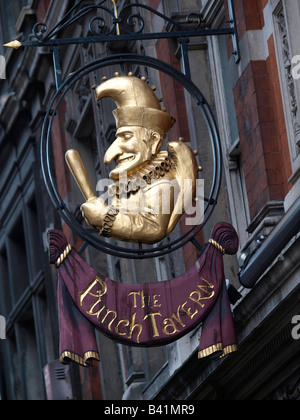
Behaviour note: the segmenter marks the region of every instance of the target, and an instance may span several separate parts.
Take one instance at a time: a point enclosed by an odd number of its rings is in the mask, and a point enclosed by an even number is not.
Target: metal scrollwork
[[[118,0],[103,0],[96,4],[86,5],[84,0],[78,0],[54,27],[48,31],[46,23],[38,22],[33,29],[33,36],[26,41],[20,42],[18,39],[4,45],[7,47],[17,49],[21,47],[34,46],[48,46],[52,48],[60,45],[77,44],[85,44],[101,42],[112,42],[121,40],[126,41],[130,40],[134,41],[152,39],[178,39],[183,46],[182,40],[200,36],[212,36],[231,35],[234,47],[235,62],[239,62],[240,58],[239,46],[237,40],[237,30],[233,5],[233,0],[227,0],[229,15],[230,27],[220,28],[208,28],[200,14],[196,13],[190,13],[184,18],[178,15],[168,17],[164,14],[147,5],[136,3],[125,4],[122,8],[118,9]],[[89,33],[79,37],[67,38],[63,38],[63,31],[87,16],[89,13],[94,13],[89,22]],[[161,32],[155,32],[144,29],[147,27],[145,17],[146,12],[157,18],[162,20],[165,30]],[[189,70],[186,64],[186,58],[183,58],[185,62],[185,72],[189,77]],[[187,57],[186,51],[186,47],[182,47],[183,51],[183,57]]]
[[[186,18],[186,25],[181,24],[177,20],[168,17],[158,11],[154,9],[149,6],[137,3],[133,3],[125,6],[121,9],[119,15],[120,17],[122,30],[126,33],[134,33],[138,34],[142,33],[145,27],[145,22],[143,16],[138,12],[134,13],[127,17],[127,25],[132,29],[131,31],[125,28],[123,23],[128,13],[135,9],[140,10],[146,10],[157,16],[166,22],[164,23],[172,26],[172,28],[175,28],[180,31],[197,30],[200,28],[203,23],[201,15],[196,13],[190,13]]]
[[[85,242],[82,249],[89,245],[119,257],[139,259],[156,257],[168,254],[191,242],[199,249],[202,249],[195,237],[205,225],[211,216],[217,203],[221,185],[222,171],[221,146],[219,134],[213,114],[206,100],[196,86],[192,83],[189,65],[187,45],[191,37],[231,35],[233,43],[236,63],[240,60],[236,23],[234,13],[233,0],[227,0],[230,27],[220,28],[208,28],[198,13],[191,13],[182,20],[182,16],[174,16],[170,18],[149,6],[137,3],[126,4],[120,11],[117,6],[118,0],[103,0],[95,4],[86,5],[86,0],[78,0],[50,31],[45,23],[39,22],[34,25],[32,35],[29,39],[22,42],[15,40],[3,46],[16,49],[23,47],[48,47],[52,48],[56,88],[56,92],[47,111],[42,130],[41,141],[41,161],[43,177],[50,197],[62,218]],[[145,68],[149,67],[163,73],[179,82],[197,103],[208,127],[214,161],[214,168],[209,196],[203,198],[206,203],[204,211],[204,220],[200,226],[193,226],[180,237],[154,248],[142,248],[140,243],[138,249],[118,246],[102,240],[95,236],[89,231],[84,229],[67,207],[60,196],[51,171],[50,158],[51,130],[57,110],[61,102],[70,89],[89,73],[118,64],[124,72],[124,64],[131,66],[141,65]],[[64,81],[61,73],[59,47],[63,45],[79,45],[121,41],[155,40],[153,39],[174,39],[181,44],[183,72],[159,60],[139,54],[122,53],[91,61],[72,73]],[[66,29],[94,12],[89,21],[89,33],[78,37],[67,38],[63,36]],[[154,32],[145,30],[146,24],[144,17],[146,11],[164,22],[164,31]],[[296,131],[300,131],[297,124]]]
[[[44,38],[43,34],[47,32],[47,24],[38,22],[33,28],[33,34],[36,39],[43,42],[48,41],[59,35],[61,32],[87,15],[93,11],[101,10],[110,16],[112,23],[114,18],[114,13],[108,8],[102,5],[107,0],[104,0],[98,4],[86,6],[76,11],[76,9],[81,5],[82,1],[77,2],[69,11],[52,29]],[[98,36],[104,33],[107,35],[111,34],[114,30],[114,25],[108,24],[103,16],[96,16],[91,19],[89,24],[89,28],[92,34]],[[98,20],[98,32],[94,27],[94,23]],[[110,27],[110,30],[105,33],[103,28]]]
[[[185,31],[188,29],[177,21],[173,19],[168,17],[154,9],[149,6],[137,3],[133,3],[125,6],[120,11],[119,15],[123,22],[125,15],[134,8],[138,10],[146,10],[157,16],[163,20],[164,20],[166,24],[168,23],[180,31]],[[140,25],[138,29],[135,30],[135,33],[141,33],[145,26],[144,20],[140,13],[135,13],[130,15],[127,19],[127,23],[131,28],[135,27],[137,20]],[[198,29],[201,23],[200,15],[190,14],[186,19],[187,23],[191,23],[190,21],[191,17],[197,16],[197,27],[192,29]],[[122,29],[127,33],[132,33],[125,29],[122,24]],[[137,19],[133,25],[132,21],[133,19]]]
[[[118,12],[116,2],[112,1],[114,5],[113,10],[103,5],[108,0],[105,0],[95,5],[90,5],[82,7],[82,1],[78,1],[58,23],[45,35],[47,31],[47,25],[39,21],[33,28],[33,34],[36,39],[44,43],[52,39],[57,36],[68,27],[83,18],[90,13],[95,11],[100,13],[89,21],[89,30],[94,36],[109,35],[116,33],[117,35],[124,34],[142,34],[145,28],[145,21],[141,13],[143,9],[157,16],[167,24],[179,31],[198,30],[203,23],[200,15],[195,13],[189,14],[186,18],[186,25],[180,24],[177,20],[168,17],[149,6],[136,3],[126,5]]]
[[[96,36],[98,36],[102,34],[108,35],[112,33],[114,29],[112,26],[110,30],[107,30],[107,24],[104,18],[99,16],[96,16],[91,19],[89,23],[89,29],[92,34]],[[97,29],[95,28],[95,24],[97,24]],[[105,30],[106,28],[106,32]]]
[[[44,35],[47,31],[47,25],[45,23],[39,22],[35,24],[32,30],[32,32],[35,38],[39,40],[42,40],[44,37]]]
[[[123,25],[122,28],[125,31],[123,32],[129,33],[133,32],[133,29],[135,29],[134,33],[142,33],[143,30],[145,25],[144,20],[140,14],[133,14],[127,18],[127,24],[132,30],[130,31],[126,30]],[[137,24],[139,24],[139,27],[137,27]]]

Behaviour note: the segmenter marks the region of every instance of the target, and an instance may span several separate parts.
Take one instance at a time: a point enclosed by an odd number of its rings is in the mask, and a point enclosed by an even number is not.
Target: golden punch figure
[[[167,133],[176,122],[169,114],[161,109],[160,103],[153,90],[146,82],[144,78],[140,79],[131,75],[119,76],[105,81],[96,88],[97,101],[107,97],[112,98],[118,107],[113,112],[116,122],[117,131],[116,139],[106,152],[104,159],[106,165],[116,160],[116,165],[110,174],[110,178],[113,182],[108,189],[109,202],[94,194],[79,155],[76,151],[68,151],[66,157],[69,167],[85,198],[86,202],[81,206],[82,214],[89,225],[98,228],[103,236],[111,236],[121,240],[132,242],[155,243],[167,236],[175,227],[186,208],[195,199],[198,168],[193,151],[182,141],[168,143],[167,151],[162,151],[161,148]]]

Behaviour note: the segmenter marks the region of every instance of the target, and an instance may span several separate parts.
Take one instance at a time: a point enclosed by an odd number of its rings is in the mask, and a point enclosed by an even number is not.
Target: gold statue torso
[[[114,112],[118,128],[116,140],[107,151],[103,161],[108,164],[115,160],[117,164],[110,174],[110,178],[115,181],[108,189],[109,199],[105,201],[102,197],[98,197],[94,194],[77,151],[67,151],[66,159],[73,174],[87,201],[81,206],[82,213],[88,225],[98,228],[101,235],[125,241],[132,242],[154,243],[160,241],[172,232],[186,208],[195,199],[198,168],[194,153],[185,143],[181,141],[168,143],[168,152],[160,150],[167,131],[173,126],[174,120],[166,112],[161,110],[159,103],[151,88],[143,80],[132,77],[118,77],[105,82],[97,88],[97,99],[108,96],[113,98],[119,107]]]

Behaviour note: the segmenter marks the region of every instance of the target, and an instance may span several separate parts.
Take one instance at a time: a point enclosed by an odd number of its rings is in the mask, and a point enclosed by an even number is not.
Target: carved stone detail
[[[286,20],[283,8],[281,11],[277,14],[277,18],[276,20],[278,25],[281,42],[281,47],[282,51],[283,61],[285,72],[285,77],[288,95],[289,99],[289,103],[294,134],[296,144],[300,147],[300,123],[298,117],[298,109],[299,109],[297,101],[295,82],[292,73],[291,51],[288,36]]]

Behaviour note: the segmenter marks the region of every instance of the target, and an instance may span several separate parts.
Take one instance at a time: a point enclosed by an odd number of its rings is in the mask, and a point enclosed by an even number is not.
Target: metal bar
[[[52,50],[53,55],[54,71],[56,86],[56,88],[58,91],[62,84],[62,79],[61,68],[59,52],[59,48],[58,46],[54,46]]]
[[[231,27],[233,29],[234,33],[232,34],[233,50],[233,54],[235,57],[235,61],[237,64],[240,60],[240,52],[238,40],[238,36],[236,24],[235,13],[234,9],[233,0],[227,0],[229,16]]]
[[[189,39],[187,38],[180,38],[179,41],[181,45],[181,50],[183,66],[183,72],[188,79],[191,79],[191,74],[189,61],[188,48]]]
[[[177,239],[162,245],[154,252],[152,248],[144,248],[142,254],[140,249],[133,249],[123,248],[97,238],[84,229],[70,212],[60,196],[51,169],[50,160],[51,130],[54,119],[59,106],[64,97],[74,84],[85,75],[108,65],[113,65],[122,63],[139,64],[149,66],[158,70],[162,71],[181,83],[184,88],[189,92],[203,112],[204,117],[209,127],[211,143],[214,159],[214,172],[210,197],[216,201],[219,194],[222,168],[221,161],[221,148],[220,139],[214,118],[211,110],[207,102],[197,87],[178,70],[171,66],[157,59],[150,57],[133,54],[125,53],[97,59],[96,61],[90,62],[73,72],[63,83],[50,102],[44,121],[42,129],[40,149],[42,173],[47,190],[53,203],[57,208],[62,218],[83,240],[88,242],[92,246],[109,254],[124,258],[142,259],[163,256],[182,247],[192,239],[191,234],[194,238],[206,224],[214,209],[215,205],[206,204],[205,213],[205,218],[201,226],[194,226]]]
[[[79,255],[82,255],[86,249],[89,245],[90,244],[86,241],[85,241],[78,252]]]
[[[240,283],[246,288],[253,288],[259,279],[271,264],[278,256],[283,249],[299,231],[300,227],[300,196],[298,199],[266,239],[261,247],[249,262],[245,269],[240,272],[239,275]]]
[[[194,246],[201,252],[203,249],[202,245],[194,238],[192,238],[191,241]]]
[[[218,29],[208,29],[185,31],[165,32],[159,33],[155,33],[137,34],[139,33],[120,35],[102,35],[90,37],[54,39],[43,42],[43,40],[35,41],[26,41],[22,42],[22,46],[27,47],[47,46],[51,47],[63,45],[96,43],[101,42],[126,41],[134,40],[135,41],[139,40],[160,39],[172,39],[187,38],[203,36],[208,36],[231,35],[235,34],[235,30],[232,28],[220,28]]]

